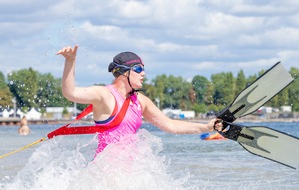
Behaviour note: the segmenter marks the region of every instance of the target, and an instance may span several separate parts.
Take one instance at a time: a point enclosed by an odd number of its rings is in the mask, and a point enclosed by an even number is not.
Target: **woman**
[[[137,91],[142,88],[142,84],[145,76],[144,64],[140,58],[135,54],[131,52],[124,52],[116,55],[107,70],[114,75],[115,79],[111,85],[105,86],[75,87],[75,67],[78,44],[74,48],[70,47],[65,47],[58,51],[56,55],[61,55],[65,58],[65,62],[62,81],[62,90],[63,94],[68,100],[83,104],[93,104],[93,115],[95,123],[100,127],[111,123],[121,108],[126,98],[130,97],[131,101],[125,116],[120,124],[116,127],[98,135],[99,143],[97,153],[101,152],[107,145],[118,141],[127,134],[132,134],[136,133],[142,123],[142,116],[153,125],[167,132],[178,134],[197,134],[214,131],[214,126],[217,120],[218,119],[213,119],[207,124],[194,123],[180,120],[174,120],[169,118],[161,112],[149,98]],[[223,125],[217,122],[216,127],[220,127]]]

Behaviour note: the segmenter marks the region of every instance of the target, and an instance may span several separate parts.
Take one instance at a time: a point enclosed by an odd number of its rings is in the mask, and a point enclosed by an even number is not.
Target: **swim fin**
[[[287,86],[294,80],[291,76],[285,69],[280,62],[278,62],[243,90],[238,95],[231,104],[216,114],[216,117],[222,119],[223,127],[222,131],[217,131],[223,136],[229,139],[239,142],[240,145],[248,151],[254,154],[277,162],[295,169],[299,167],[299,138],[265,127],[260,126],[248,127],[243,126],[231,123],[238,118],[242,117],[254,112]],[[278,76],[280,80],[276,80]]]
[[[299,138],[295,137],[279,131],[267,127],[261,126],[254,126],[248,127],[232,123],[226,122],[227,127],[227,131],[223,132],[218,132],[225,137],[236,141],[246,150],[251,153],[268,159],[279,163],[297,170],[299,167]]]
[[[232,122],[239,118],[247,115],[254,112],[267,102],[273,97],[287,86],[294,80],[288,72],[282,65],[281,62],[278,62],[264,73],[264,74],[257,78],[253,83],[248,86],[242,91],[241,91],[231,104],[216,114],[216,117],[228,122]],[[279,77],[279,80],[276,78]]]

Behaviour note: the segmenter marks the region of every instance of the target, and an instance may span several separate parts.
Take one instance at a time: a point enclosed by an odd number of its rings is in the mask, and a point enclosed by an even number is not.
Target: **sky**
[[[299,0],[161,0],[50,0],[0,0],[0,71],[6,76],[13,71],[31,68],[41,73],[49,73],[58,78],[62,76],[64,61],[63,57],[55,55],[58,50],[66,46],[79,45],[76,67],[76,85],[81,86],[87,86],[101,83],[108,84],[113,81],[113,75],[107,71],[108,65],[116,54],[126,51],[132,51],[141,57],[145,65],[146,78],[150,81],[161,74],[179,76],[190,82],[195,75],[206,76],[209,80],[211,75],[223,72],[232,72],[235,77],[242,68],[246,76],[257,74],[259,71],[268,69],[280,60],[288,71],[292,67],[299,68]]]

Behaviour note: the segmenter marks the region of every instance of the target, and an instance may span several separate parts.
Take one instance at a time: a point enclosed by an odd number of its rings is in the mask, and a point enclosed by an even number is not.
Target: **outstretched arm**
[[[143,110],[143,115],[145,119],[154,125],[163,130],[167,132],[178,134],[198,134],[203,133],[210,132],[214,131],[214,126],[217,120],[218,119],[213,119],[208,122],[207,124],[190,122],[179,120],[174,120],[169,118],[159,110],[151,100],[145,96],[141,94],[139,95]],[[221,123],[217,124],[216,123],[217,127],[221,125]]]

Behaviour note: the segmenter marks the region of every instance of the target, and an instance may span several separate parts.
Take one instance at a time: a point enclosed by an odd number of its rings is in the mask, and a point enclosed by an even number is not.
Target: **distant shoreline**
[[[247,116],[240,118],[237,119],[236,122],[248,122],[252,123],[269,122],[299,122],[299,118],[297,117],[283,118],[279,118],[261,117],[252,115],[248,115],[250,116]],[[189,119],[189,121],[199,122],[203,122],[204,123],[208,121],[213,118],[196,118],[192,119]]]
[[[37,119],[33,120],[27,120],[28,124],[28,125],[37,124],[66,124],[71,122],[73,120],[69,119],[60,119],[62,120],[54,119]],[[0,118],[0,127],[3,126],[19,126],[20,124],[21,119],[19,118]]]
[[[246,116],[242,118],[237,119],[237,122],[248,122],[252,123],[269,122],[299,122],[299,118],[295,117],[289,118],[271,118],[254,116],[250,115],[251,116]],[[30,125],[35,124],[53,124],[51,125],[58,124],[66,124],[71,122],[73,120],[69,119],[40,119],[36,120],[28,120],[28,124]],[[20,124],[20,118],[0,118],[0,127],[3,126],[19,126]],[[204,118],[198,117],[197,118],[185,119],[184,120],[192,122],[205,123],[206,123],[213,118],[212,117],[208,118]],[[81,120],[77,122],[86,123],[93,123],[93,120]],[[145,119],[142,123],[148,123]]]
[[[286,118],[282,119],[253,119],[255,120],[249,119],[238,119],[234,122],[247,122],[252,123],[269,122],[291,122],[289,123],[294,122],[299,122],[299,118]],[[203,123],[205,123],[209,121],[209,119],[198,119],[194,118],[196,119],[188,119],[188,121]]]

